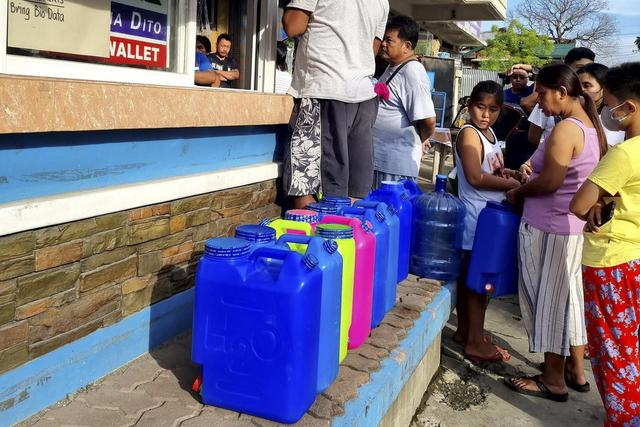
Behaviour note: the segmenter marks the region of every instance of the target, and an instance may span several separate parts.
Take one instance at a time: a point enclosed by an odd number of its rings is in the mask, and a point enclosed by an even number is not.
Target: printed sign
[[[103,0],[8,0],[8,39],[7,43],[9,47],[107,58],[109,55],[109,27],[111,2]]]
[[[116,2],[111,2],[110,55],[108,62],[112,63],[137,65],[164,68],[168,66],[167,59],[168,21],[168,0],[158,0],[150,1],[136,0],[122,1]]]

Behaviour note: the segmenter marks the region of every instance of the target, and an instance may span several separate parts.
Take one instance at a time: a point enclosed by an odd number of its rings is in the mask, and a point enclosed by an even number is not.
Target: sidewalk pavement
[[[604,410],[594,381],[589,362],[585,360],[587,379],[591,385],[591,392],[581,393],[570,390],[569,402],[559,403],[515,393],[506,387],[501,380],[504,375],[537,374],[544,355],[529,353],[527,336],[522,323],[516,296],[491,300],[487,313],[485,327],[497,344],[509,350],[512,357],[508,363],[487,363],[477,366],[464,359],[461,346],[453,342],[451,338],[455,329],[456,319],[455,312],[451,317],[443,332],[441,370],[433,380],[413,420],[412,427],[447,427],[468,426],[487,427],[510,426],[538,426],[555,427],[577,425],[583,427],[602,426],[604,421]]]

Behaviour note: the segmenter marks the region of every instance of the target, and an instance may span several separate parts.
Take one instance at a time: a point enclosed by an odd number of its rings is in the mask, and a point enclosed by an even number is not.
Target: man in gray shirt
[[[295,196],[294,207],[303,207],[314,200],[312,196],[320,191],[326,196],[347,196],[358,198],[365,197],[371,188],[373,173],[373,142],[372,129],[376,117],[378,104],[372,77],[375,67],[374,59],[383,38],[389,9],[388,0],[291,0],[283,17],[284,28],[289,37],[301,36],[296,55],[292,84],[288,93],[296,98],[296,106],[291,121],[293,135],[286,154],[284,176],[285,188],[290,196]]]

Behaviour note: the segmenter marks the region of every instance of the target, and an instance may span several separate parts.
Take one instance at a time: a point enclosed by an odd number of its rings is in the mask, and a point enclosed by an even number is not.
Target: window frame
[[[35,77],[72,79],[119,83],[133,83],[149,85],[190,87],[194,85],[194,67],[187,65],[195,63],[195,47],[191,48],[196,36],[196,24],[197,0],[176,0],[177,4],[174,8],[177,12],[175,29],[176,35],[176,52],[172,57],[176,62],[176,71],[169,71],[149,70],[130,67],[63,60],[7,54],[7,31],[0,31],[0,74],[6,74]],[[7,24],[8,16],[8,1],[0,1],[0,22]]]

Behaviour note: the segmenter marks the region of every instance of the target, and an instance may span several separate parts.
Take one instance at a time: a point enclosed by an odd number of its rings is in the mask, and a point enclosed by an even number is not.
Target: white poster
[[[110,53],[111,0],[8,0],[8,47],[108,58]]]

